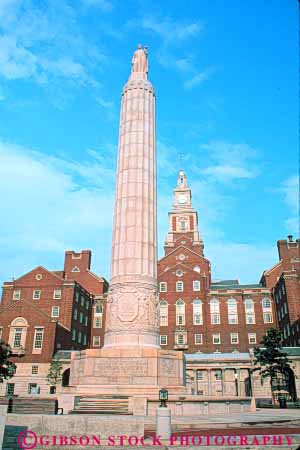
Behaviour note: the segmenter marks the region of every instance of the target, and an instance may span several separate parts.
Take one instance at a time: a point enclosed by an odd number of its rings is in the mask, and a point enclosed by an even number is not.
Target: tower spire
[[[182,239],[186,242],[188,241],[199,254],[203,256],[204,245],[198,229],[198,214],[192,205],[192,196],[191,189],[188,184],[187,177],[184,170],[179,170],[177,178],[177,184],[173,191],[173,205],[171,210],[169,213],[169,231],[165,241],[165,252],[167,255],[176,244]]]

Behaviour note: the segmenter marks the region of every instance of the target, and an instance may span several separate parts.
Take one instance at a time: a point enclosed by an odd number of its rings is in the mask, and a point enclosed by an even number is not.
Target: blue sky
[[[205,255],[212,261],[213,279],[239,278],[241,282],[257,282],[263,270],[277,262],[276,240],[298,233],[298,10],[297,1],[275,0],[198,0],[147,1],[136,0],[0,0],[0,148],[1,248],[0,281],[9,280],[41,264],[52,270],[63,268],[64,250],[90,248],[93,252],[92,270],[109,279],[110,251],[121,86],[128,80],[132,55],[138,43],[149,46],[150,79],[156,88],[157,104],[158,201],[159,257],[163,255],[163,241],[168,225],[167,213],[172,203],[172,192],[180,167],[186,171],[193,195],[193,202],[199,213],[199,224],[205,244]]]

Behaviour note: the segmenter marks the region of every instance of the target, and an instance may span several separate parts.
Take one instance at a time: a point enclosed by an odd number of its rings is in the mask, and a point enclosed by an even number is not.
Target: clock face
[[[184,204],[187,203],[187,196],[182,194],[178,196],[178,201],[180,204]]]

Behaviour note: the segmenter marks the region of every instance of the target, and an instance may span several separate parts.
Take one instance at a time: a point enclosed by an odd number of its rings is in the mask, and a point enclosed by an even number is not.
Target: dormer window
[[[76,266],[72,268],[72,272],[80,272],[80,269]]]

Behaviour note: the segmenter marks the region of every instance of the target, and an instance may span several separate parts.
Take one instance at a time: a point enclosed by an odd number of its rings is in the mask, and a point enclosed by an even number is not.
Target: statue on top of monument
[[[147,47],[143,48],[141,44],[139,44],[137,49],[134,53],[132,60],[132,72],[148,73],[148,56]]]

